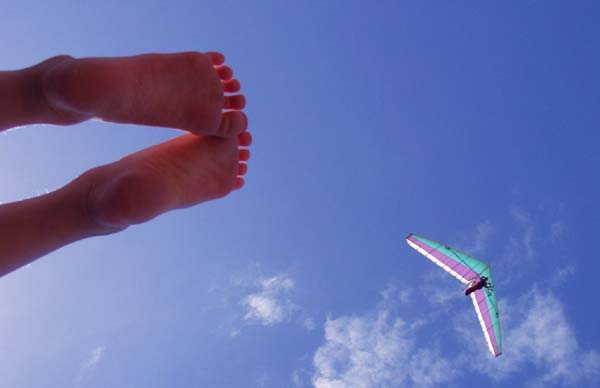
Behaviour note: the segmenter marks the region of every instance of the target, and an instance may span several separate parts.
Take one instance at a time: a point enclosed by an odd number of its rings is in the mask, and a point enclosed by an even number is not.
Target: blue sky
[[[593,275],[600,267],[593,253],[600,219],[596,201],[600,194],[597,166],[600,162],[598,124],[600,6],[595,2],[526,1],[506,3],[377,2],[337,1],[275,2],[222,1],[34,2],[3,1],[0,69],[21,68],[62,52],[77,56],[119,56],[139,53],[218,50],[225,53],[248,99],[247,113],[255,140],[246,187],[224,199],[168,214],[114,236],[86,240],[63,249],[0,280],[0,374],[5,387],[103,387],[126,388],[181,387],[307,387],[324,388],[464,386],[593,386],[600,382],[600,316],[595,310],[597,290]],[[71,127],[34,126],[0,134],[0,202],[10,202],[57,188],[87,169],[179,134],[171,130],[89,122]],[[460,284],[408,247],[403,239],[411,231],[461,248],[493,265],[504,339],[504,354],[496,360],[489,356],[471,304]]]

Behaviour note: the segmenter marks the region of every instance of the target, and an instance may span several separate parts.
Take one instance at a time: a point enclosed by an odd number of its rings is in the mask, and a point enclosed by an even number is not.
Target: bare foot
[[[241,188],[244,183],[242,176],[247,172],[247,164],[242,162],[249,160],[249,150],[240,148],[251,144],[250,132],[243,132],[235,138],[204,137],[188,134],[134,153],[114,163],[90,170],[80,178],[88,179],[92,182],[88,197],[88,208],[91,216],[99,226],[121,229],[133,224],[145,222],[169,210],[187,207],[206,201],[222,197],[234,190]]]
[[[240,82],[234,79],[232,70],[224,64],[224,55],[213,52],[206,53],[186,52],[173,54],[147,54],[129,57],[76,59],[66,56],[51,58],[52,68],[43,75],[42,84],[48,105],[55,111],[67,115],[96,117],[106,121],[175,128],[186,130],[196,134],[224,137],[233,137],[245,129],[247,125],[245,114],[237,111],[245,107],[245,98],[242,94],[228,95],[224,93],[237,93],[240,89]],[[223,108],[234,110],[222,115]]]

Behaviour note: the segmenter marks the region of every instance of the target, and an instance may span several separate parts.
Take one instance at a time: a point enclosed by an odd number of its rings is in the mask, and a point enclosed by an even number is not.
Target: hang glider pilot
[[[483,276],[479,279],[475,279],[471,281],[468,285],[468,287],[465,292],[465,295],[468,295],[477,290],[487,287],[488,283],[487,282],[487,277]]]

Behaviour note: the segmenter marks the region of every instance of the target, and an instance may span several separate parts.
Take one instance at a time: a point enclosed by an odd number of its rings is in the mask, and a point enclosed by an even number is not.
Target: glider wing
[[[498,357],[502,352],[499,313],[497,306],[493,282],[489,265],[451,247],[411,233],[406,239],[408,244],[464,284],[468,285],[475,281],[479,281],[482,277],[486,277],[489,286],[475,291],[470,295],[489,349],[493,356]]]
[[[466,285],[472,281],[480,279],[480,274],[487,266],[487,264],[445,245],[423,237],[411,233],[406,239],[409,245]]]
[[[470,295],[475,309],[490,352],[495,357],[499,356],[502,352],[501,336],[499,316],[499,312],[496,299],[495,292],[492,287],[491,289],[485,287],[475,291]],[[480,275],[487,277],[489,285],[493,283],[489,266]]]

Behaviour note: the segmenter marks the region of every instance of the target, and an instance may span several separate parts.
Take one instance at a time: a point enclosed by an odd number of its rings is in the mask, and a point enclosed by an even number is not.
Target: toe
[[[252,141],[252,137],[250,133],[246,131],[239,134],[238,135],[238,144],[241,146],[245,147],[251,145]]]
[[[212,64],[216,66],[221,65],[225,62],[225,58],[224,55],[218,52],[206,52],[207,55],[211,58]]]
[[[230,79],[232,80],[224,81],[222,82],[224,91],[227,92],[237,92],[241,89],[241,85],[239,81],[235,79]]]
[[[238,166],[238,175],[241,176],[245,175],[247,173],[248,169],[248,165],[244,163],[240,163]]]
[[[239,151],[239,161],[248,161],[250,158],[250,151],[246,149],[242,149],[240,150]]]
[[[245,182],[243,178],[239,177],[237,177],[234,185],[235,189],[239,189],[243,186]]]
[[[224,109],[230,109],[239,110],[243,109],[246,105],[246,100],[244,95],[235,95],[231,96],[226,96],[224,102]]]
[[[216,136],[230,138],[246,130],[248,126],[247,116],[243,112],[237,111],[229,111],[223,113],[222,116],[221,121],[217,130]]]
[[[227,66],[216,66],[215,69],[222,80],[228,80],[232,78],[233,76],[233,72],[231,68]]]

